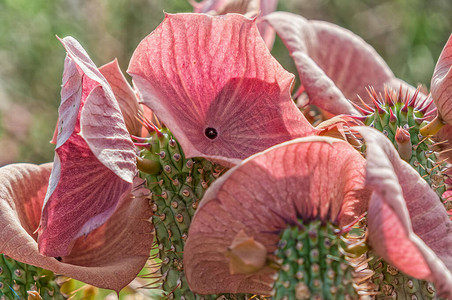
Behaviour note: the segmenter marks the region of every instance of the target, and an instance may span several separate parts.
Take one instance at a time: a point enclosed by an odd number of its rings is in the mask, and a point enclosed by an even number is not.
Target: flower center
[[[205,133],[206,137],[213,140],[214,139],[217,137],[218,133],[216,129],[214,128],[208,127],[207,129],[206,127]]]

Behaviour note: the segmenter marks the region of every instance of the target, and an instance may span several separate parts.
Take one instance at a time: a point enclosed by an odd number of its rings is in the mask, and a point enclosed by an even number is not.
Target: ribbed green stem
[[[353,278],[352,273],[353,269],[346,260],[341,250],[341,238],[335,234],[337,227],[329,223],[325,224],[319,221],[315,221],[304,225],[301,220],[299,225],[289,226],[281,233],[280,243],[275,253],[279,260],[281,267],[278,273],[278,277],[274,285],[274,289],[275,299],[343,299],[356,298],[357,294],[353,286]]]
[[[203,296],[193,294],[189,288],[184,272],[183,259],[183,251],[191,220],[206,190],[212,182],[216,180],[226,169],[207,160],[199,158],[191,159],[186,159],[179,145],[167,129],[163,127],[161,131],[163,135],[159,136],[154,132],[148,140],[150,146],[140,152],[140,156],[148,166],[153,166],[151,174],[144,172],[148,169],[141,170],[141,175],[147,182],[147,186],[151,192],[150,204],[154,214],[152,218],[155,230],[161,264],[160,272],[163,292],[168,299],[216,299],[220,296],[213,295]],[[222,295],[222,299],[247,299],[247,295]],[[153,172],[159,168],[161,172]],[[159,167],[155,168],[157,162]]]
[[[0,254],[0,300],[13,299],[28,299],[28,295],[27,291],[38,291],[43,300],[57,299],[58,300],[67,298],[60,292],[60,288],[56,281],[53,272],[19,262],[14,260],[3,254]]]
[[[369,262],[369,267],[374,270],[373,282],[378,285],[380,294],[375,299],[408,299],[413,300],[420,299],[436,299],[436,292],[434,287],[431,283],[413,278],[401,272],[381,259],[374,259]]]

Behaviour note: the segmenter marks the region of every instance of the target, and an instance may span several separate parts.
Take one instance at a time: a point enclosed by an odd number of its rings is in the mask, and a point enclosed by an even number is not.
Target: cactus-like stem
[[[373,281],[379,288],[379,293],[376,298],[377,299],[437,299],[435,288],[432,283],[416,279],[406,275],[399,271],[395,268],[381,259],[375,258],[368,263],[374,271]]]
[[[441,197],[445,190],[444,179],[442,173],[444,166],[444,162],[437,162],[437,158],[433,148],[433,143],[429,137],[436,132],[444,125],[438,116],[430,123],[424,120],[426,109],[422,101],[418,101],[418,92],[414,93],[411,97],[402,93],[387,89],[383,100],[375,93],[370,93],[373,101],[376,106],[373,112],[367,114],[364,123],[380,131],[391,140],[402,158],[412,165],[417,171],[430,185],[437,193]]]
[[[58,299],[58,300],[68,298],[60,292],[60,288],[56,281],[53,272],[37,267],[18,262],[3,254],[0,254],[0,300],[19,299],[27,299],[40,296],[44,300]]]
[[[316,221],[305,224],[301,222],[294,226],[290,225],[282,232],[278,248],[275,253],[280,266],[277,279],[274,285],[274,293],[275,299],[352,299],[358,296],[354,283],[354,268],[346,259],[346,254],[343,249],[344,244],[338,234],[340,230],[332,224]]]
[[[141,177],[147,180],[147,186],[151,192],[150,204],[154,213],[152,220],[155,227],[155,233],[159,252],[158,256],[160,261],[160,281],[164,294],[165,299],[217,299],[217,295],[196,295],[190,290],[184,273],[183,254],[185,242],[188,237],[188,232],[191,220],[206,190],[210,184],[227,170],[223,167],[202,158],[187,159],[178,143],[167,128],[154,128],[150,133],[150,137],[145,140],[140,140],[144,146],[141,147],[138,167],[141,172]],[[220,299],[247,299],[253,295],[222,295]]]

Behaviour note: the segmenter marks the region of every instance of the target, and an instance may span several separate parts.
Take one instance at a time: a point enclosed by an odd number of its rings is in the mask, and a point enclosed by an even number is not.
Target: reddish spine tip
[[[402,84],[400,84],[398,98],[397,97],[397,102],[402,102],[402,99],[407,99],[403,97],[403,89]]]
[[[419,118],[414,118],[414,119],[416,123],[417,124],[419,125],[423,123],[423,121],[424,121],[428,118],[424,116],[425,117]]]
[[[147,148],[146,149],[150,150],[150,148],[151,144],[149,143],[135,143],[133,144],[137,147]]]
[[[401,112],[406,113],[408,112],[409,101],[405,101],[405,103],[403,107],[401,108]]]
[[[390,119],[389,119],[391,123],[396,123],[397,121],[397,117],[393,112],[391,108],[389,108],[390,115]]]
[[[385,86],[384,93],[384,98],[385,102],[387,105],[391,105],[392,103],[392,101],[390,97],[388,89]]]
[[[424,107],[419,109],[420,112],[424,114],[426,114],[427,111],[433,102],[433,98],[431,97],[430,97],[425,101],[429,101],[428,102]]]
[[[356,120],[358,120],[362,122],[363,122],[369,117],[367,116],[361,116],[349,115],[351,116],[347,116]]]
[[[136,141],[140,143],[147,143],[148,141],[148,139],[147,138],[139,137],[134,135],[130,135],[132,139],[132,140]]]
[[[376,109],[381,116],[381,114],[385,114],[387,113],[378,103],[374,102],[376,107]]]
[[[368,105],[367,105],[359,95],[357,95],[358,98],[362,104],[365,108],[367,110],[371,112],[375,111]]]
[[[421,88],[421,86],[418,86],[412,97],[410,98],[409,102],[409,106],[414,108],[416,105],[416,101]]]
[[[431,110],[425,114],[424,113],[424,118],[428,118],[436,115],[437,113],[437,108],[435,108]]]
[[[352,102],[350,102],[356,109],[360,111],[362,115],[369,115],[373,113],[373,111],[371,110],[369,111],[362,108],[356,104]]]

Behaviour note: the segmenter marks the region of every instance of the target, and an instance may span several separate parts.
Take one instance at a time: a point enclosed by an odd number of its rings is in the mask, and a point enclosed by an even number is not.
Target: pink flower
[[[59,123],[54,165],[51,176],[42,214],[38,241],[41,253],[50,256],[64,256],[70,253],[72,242],[77,238],[90,232],[104,223],[121,203],[129,196],[136,171],[135,160],[135,148],[129,136],[120,110],[110,86],[78,43],[73,38],[66,38],[61,41],[68,52],[65,63],[65,70],[63,74],[62,101],[59,110]],[[60,229],[65,228],[64,234]],[[80,210],[85,212],[80,215]]]
[[[255,155],[244,161],[212,184],[203,199],[192,221],[184,254],[187,278],[191,289],[195,292],[203,294],[231,292],[236,293],[255,293],[261,295],[270,295],[273,282],[274,269],[262,266],[260,270],[251,274],[229,274],[229,259],[225,255],[237,234],[242,230],[250,237],[265,247],[268,254],[273,253],[277,247],[280,232],[289,224],[297,224],[299,219],[331,221],[340,226],[345,226],[365,212],[369,195],[364,189],[364,173],[365,161],[360,154],[344,141],[328,137],[307,137],[286,142]]]
[[[72,242],[72,250],[69,255],[55,258],[45,256],[39,253],[38,249],[36,229],[39,225],[43,203],[45,197],[52,165],[13,164],[0,168],[0,233],[0,252],[18,261],[51,270],[58,274],[62,274],[102,288],[112,289],[118,292],[131,281],[135,278],[147,260],[152,241],[149,234],[152,230],[152,226],[147,220],[150,216],[148,203],[142,195],[147,195],[147,190],[140,190],[140,181],[135,182],[134,196],[130,195],[125,202],[116,209],[112,217],[103,225],[93,231],[85,237],[81,237]],[[63,233],[65,228],[60,228]]]
[[[283,143],[251,157],[232,169],[210,187],[193,219],[184,254],[187,276],[191,289],[199,293],[241,292],[269,295],[275,280],[272,275],[276,271],[264,263],[250,274],[233,274],[229,272],[230,259],[225,255],[239,233],[255,240],[266,248],[268,257],[277,249],[281,232],[290,224],[297,224],[300,219],[308,223],[314,220],[329,221],[341,228],[359,218],[367,210],[369,242],[375,252],[403,272],[413,277],[434,282],[439,295],[446,297],[452,296],[452,238],[450,232],[452,224],[437,195],[410,165],[403,161],[387,138],[373,129],[358,126],[357,129],[367,141],[367,161],[348,144],[340,140],[324,137],[308,137]]]
[[[251,155],[281,142],[295,138],[314,134],[316,130],[310,125],[294,104],[290,96],[291,85],[294,77],[283,69],[271,55],[260,37],[254,20],[235,14],[219,17],[197,14],[167,14],[162,24],[139,44],[132,57],[128,71],[132,75],[134,83],[142,94],[142,100],[172,132],[182,147],[186,157],[209,157],[228,165],[234,164]]]
[[[60,40],[67,51],[64,70],[54,164],[40,166],[24,164],[11,165],[0,169],[1,229],[0,252],[22,262],[45,268],[97,286],[119,291],[135,277],[147,260],[152,243],[152,226],[148,220],[151,214],[149,206],[145,197],[150,191],[142,188],[143,181],[135,177],[137,171],[135,149],[125,125],[123,115],[130,121],[137,108],[132,102],[125,106],[127,96],[137,101],[119,70],[112,64],[102,69],[112,83],[113,89],[76,40],[70,37]],[[140,130],[133,122],[127,122],[130,130]],[[118,95],[122,105],[121,110],[113,91]]]

